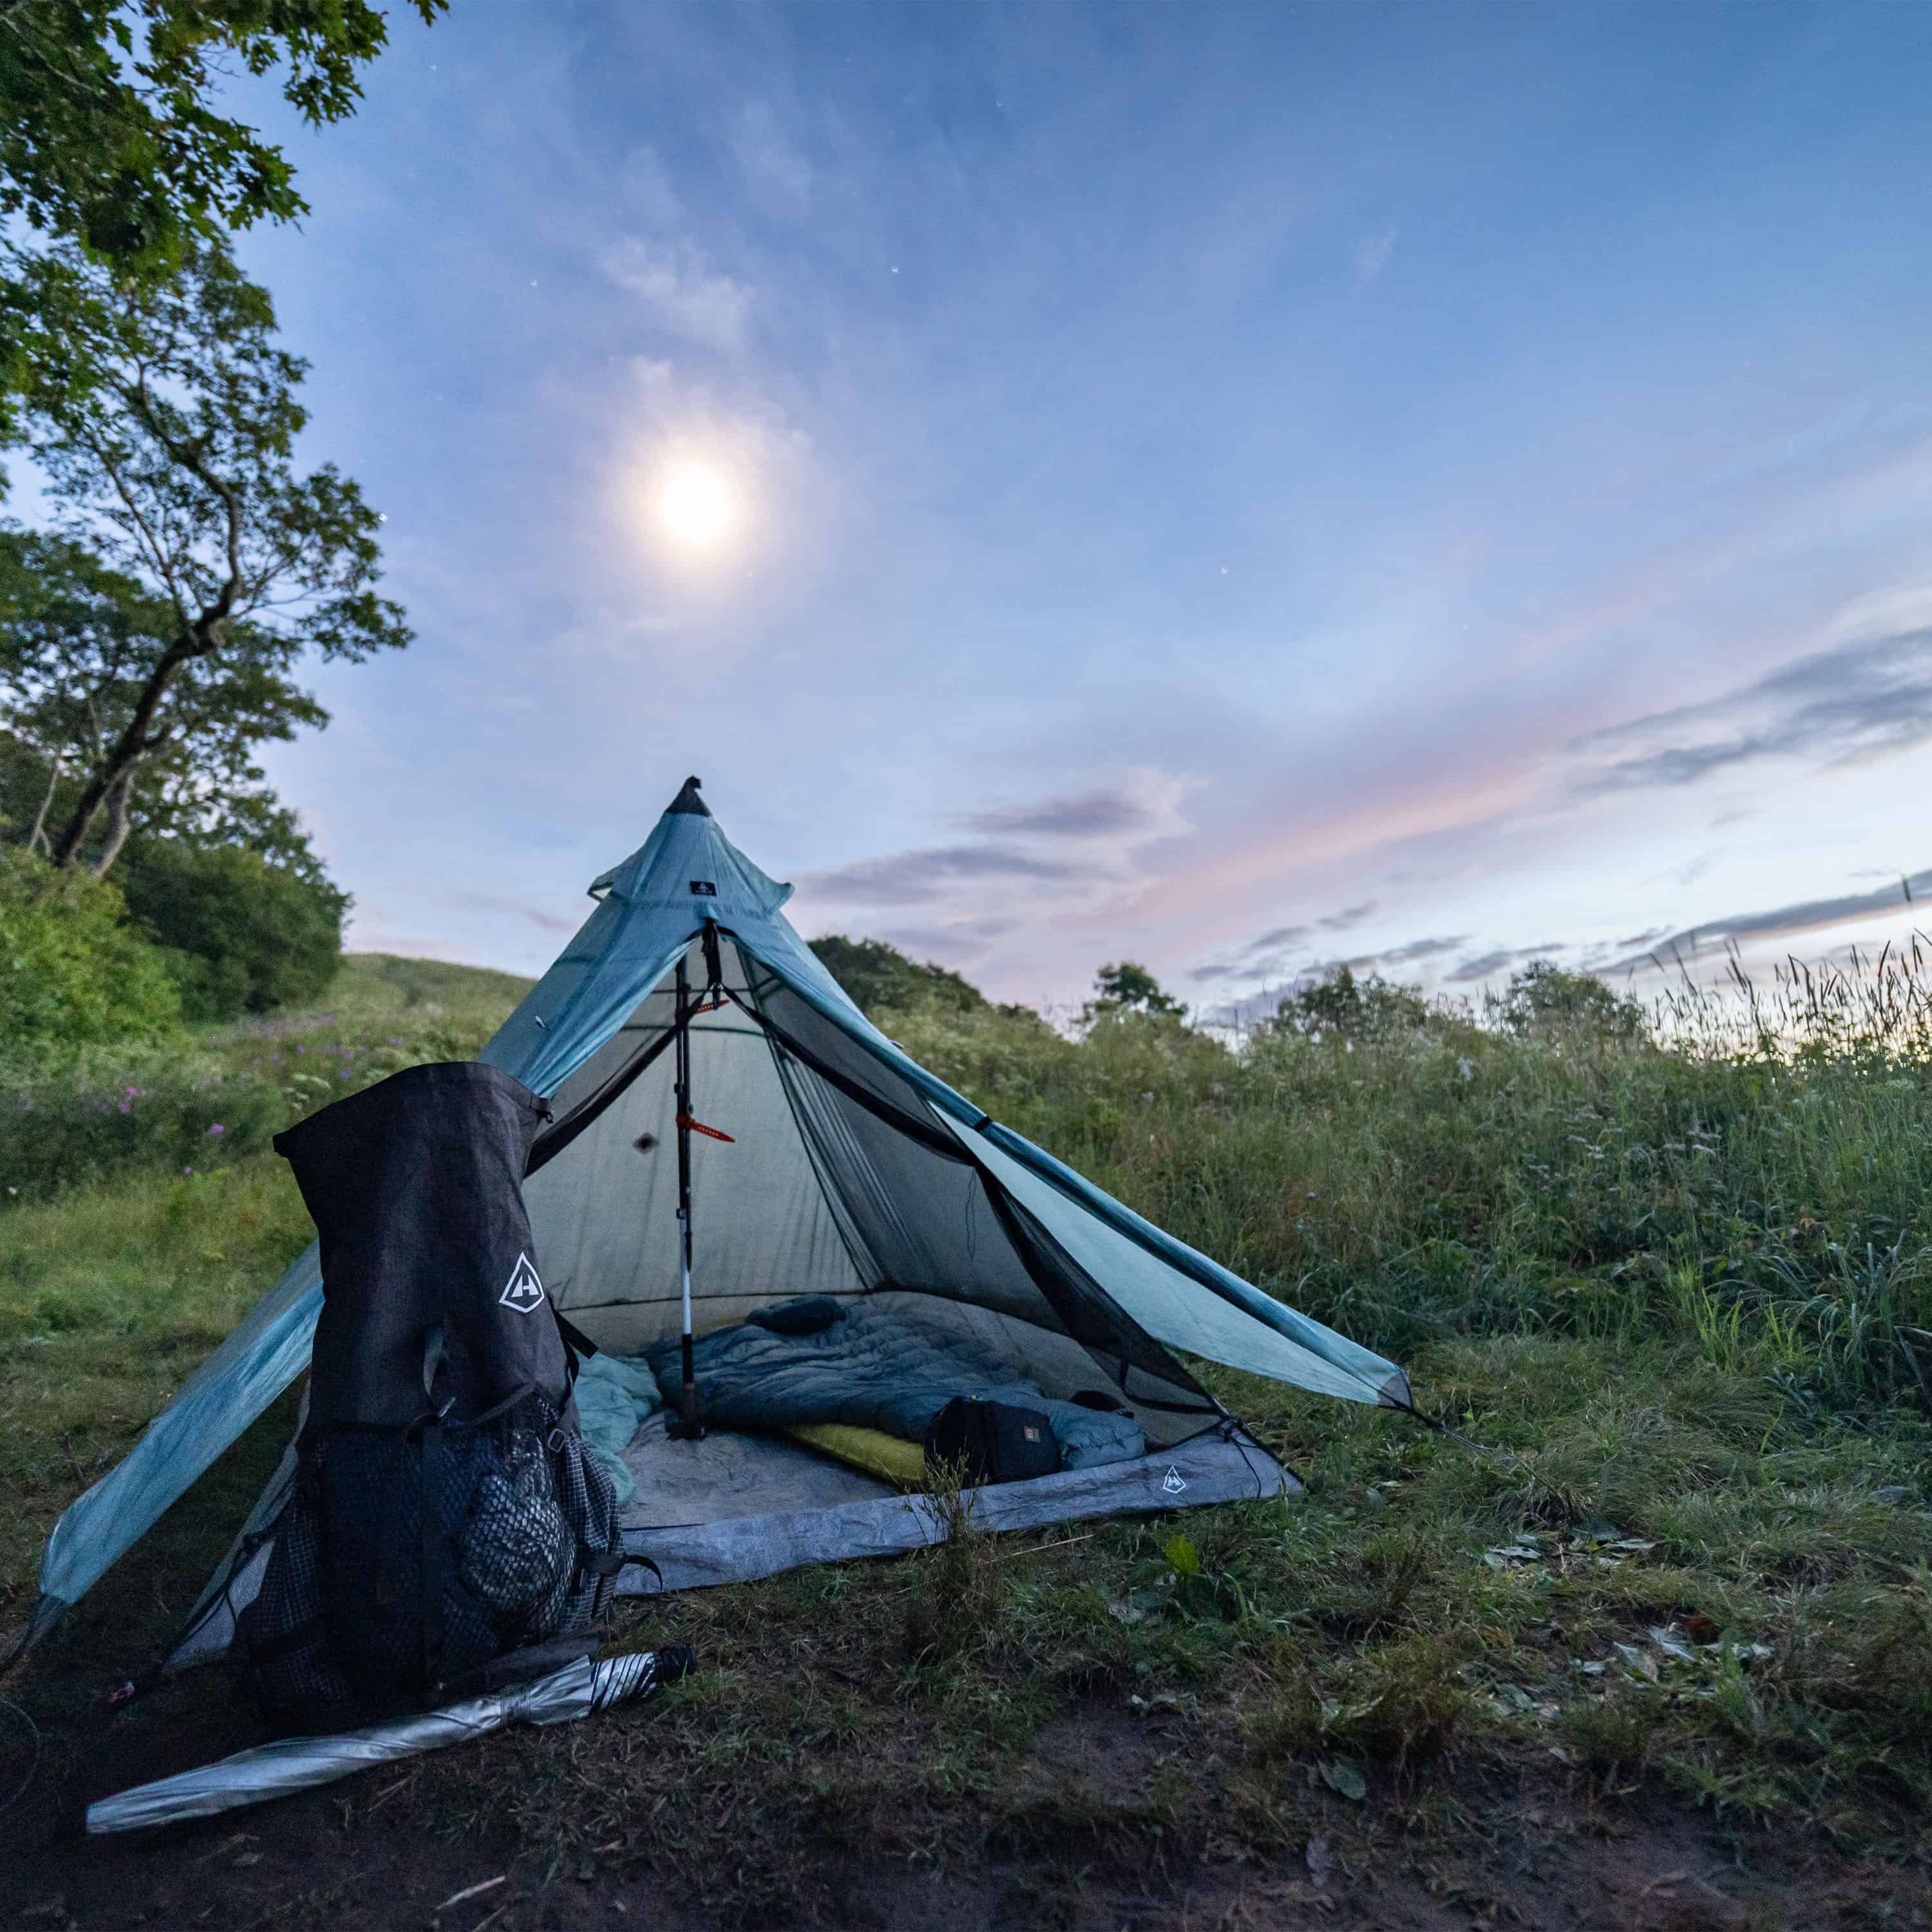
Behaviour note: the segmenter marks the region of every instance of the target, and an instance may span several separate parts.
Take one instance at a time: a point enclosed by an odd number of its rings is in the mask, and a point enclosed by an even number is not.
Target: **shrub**
[[[1184,1003],[1167,993],[1150,970],[1137,962],[1127,961],[1102,965],[1094,982],[1095,998],[1088,1010],[1088,1014],[1110,1009],[1131,1010],[1154,1015],[1182,1016],[1186,1010]]]
[[[1374,973],[1358,981],[1348,966],[1342,965],[1328,976],[1282,1000],[1270,1025],[1276,1029],[1311,1036],[1330,1035],[1338,1040],[1381,1040],[1402,1031],[1414,1031],[1444,1023],[1444,1018],[1413,988],[1391,983]]]
[[[915,1010],[929,1007],[962,1013],[982,1010],[988,1005],[983,995],[960,975],[932,962],[917,963],[886,943],[832,934],[810,941],[810,949],[850,998],[869,1016],[880,1010]]]
[[[1582,1033],[1632,1042],[1648,1036],[1648,1018],[1636,1001],[1618,994],[1593,974],[1567,971],[1544,960],[1533,961],[1513,976],[1496,1006],[1497,1016],[1511,1032],[1522,1038],[1562,1030]]]
[[[17,847],[0,848],[0,1037],[13,1042],[41,1042],[73,1046],[122,1039],[152,1039],[174,1031],[180,1018],[179,996],[160,952],[124,920],[122,896],[114,886],[78,870],[58,870]]]
[[[148,840],[124,858],[120,873],[130,913],[165,950],[188,1018],[214,1022],[314,1000],[328,985],[339,964],[341,920],[349,901],[324,878],[269,862],[256,851],[233,845],[198,846],[175,838]]]

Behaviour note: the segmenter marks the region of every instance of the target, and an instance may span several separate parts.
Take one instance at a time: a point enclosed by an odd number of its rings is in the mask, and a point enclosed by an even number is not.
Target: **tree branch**
[[[56,752],[51,761],[49,780],[32,825],[24,844],[29,851],[48,846],[44,826],[55,796],[64,764],[64,753]]]
[[[110,789],[108,796],[109,823],[107,835],[100,855],[92,868],[94,877],[104,878],[119,855],[129,832],[129,796],[134,772],[130,767],[124,770]]]

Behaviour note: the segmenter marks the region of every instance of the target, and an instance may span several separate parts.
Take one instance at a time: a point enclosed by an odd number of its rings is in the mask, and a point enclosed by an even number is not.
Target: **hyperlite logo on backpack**
[[[520,1252],[514,1270],[499,1299],[500,1304],[519,1312],[527,1313],[538,1307],[544,1300],[544,1288],[536,1270],[526,1254]]]

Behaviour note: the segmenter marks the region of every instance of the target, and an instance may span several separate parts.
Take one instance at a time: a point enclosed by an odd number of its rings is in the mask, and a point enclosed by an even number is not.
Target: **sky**
[[[538,971],[590,910],[585,886],[638,844],[688,772],[736,844],[796,890],[800,928],[884,938],[1010,999],[1064,1007],[1125,956],[1208,1011],[1253,1011],[1334,962],[1470,994],[1537,956],[1652,985],[1652,952],[1706,962],[1881,943],[1918,917],[1900,881],[1932,868],[1932,469],[1930,9],[1893,7],[526,5],[457,0],[433,30],[400,14],[356,121],[313,134],[279,120],[312,214],[242,246],[313,370],[306,455],[340,462],[385,512],[388,581],[418,632],[407,653],[314,674],[334,722],[270,761],[356,906],[350,944]]]

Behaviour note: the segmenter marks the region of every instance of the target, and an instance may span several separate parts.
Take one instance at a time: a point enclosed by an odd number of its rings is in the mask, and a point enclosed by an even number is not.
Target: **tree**
[[[1155,1015],[1183,1016],[1186,1010],[1184,1003],[1166,993],[1147,968],[1134,962],[1124,962],[1102,966],[1094,981],[1096,998],[1085,1010],[1085,1017],[1090,1020],[1096,1013],[1106,1011],[1138,1011]]]
[[[1372,973],[1360,981],[1345,964],[1322,980],[1280,1000],[1271,1024],[1277,1030],[1310,1035],[1330,1034],[1340,1040],[1373,1040],[1427,1027],[1434,1016],[1428,1002],[1414,989],[1391,982]]]
[[[308,877],[268,861],[259,852],[232,844],[198,845],[170,837],[132,844],[120,883],[130,917],[160,946],[180,992],[184,1016],[191,1022],[217,1021],[306,1002],[320,995],[334,976],[340,962],[341,921],[349,900],[320,874]]]
[[[357,0],[11,0],[0,12],[0,214],[24,214],[34,230],[83,243],[96,257],[122,268],[171,268],[186,243],[266,218],[283,222],[308,212],[286,157],[255,128],[216,111],[212,96],[230,76],[226,56],[258,77],[286,61],[282,94],[313,127],[350,116],[362,96],[358,70],[387,45],[386,15]],[[426,26],[446,8],[446,0],[410,0]]]
[[[285,222],[307,212],[286,157],[254,128],[218,111],[214,98],[236,65],[257,77],[282,64],[281,93],[312,127],[346,118],[361,98],[359,70],[387,44],[385,14],[365,0],[6,0],[0,7],[0,216],[16,217],[51,240],[76,243],[124,279],[152,284],[172,272],[190,247],[263,218]],[[32,379],[34,311],[18,281],[0,290],[0,431],[9,395]],[[425,25],[446,9],[446,0],[410,0]]]
[[[0,526],[0,822],[10,821],[23,844],[44,851],[71,814],[88,775],[98,767],[138,702],[147,667],[166,647],[176,628],[172,610],[68,539]],[[104,836],[88,861],[98,874],[110,869],[130,832],[252,846],[288,863],[313,863],[305,841],[268,788],[254,753],[263,741],[290,740],[299,728],[326,725],[328,712],[276,667],[300,647],[290,638],[244,637],[246,650],[183,664],[167,700],[164,738],[144,760],[139,777],[109,794]]]
[[[380,518],[333,465],[298,474],[292,446],[307,417],[296,394],[308,364],[275,345],[272,304],[218,245],[189,246],[179,275],[160,286],[122,284],[72,247],[11,260],[24,288],[50,292],[41,311],[58,350],[25,397],[28,444],[61,518],[59,538],[14,544],[16,592],[38,571],[50,602],[0,622],[0,670],[15,734],[48,746],[49,763],[68,759],[75,791],[61,824],[40,829],[56,864],[74,866],[105,811],[104,872],[125,839],[144,772],[206,812],[259,778],[252,746],[326,717],[287,676],[305,652],[356,662],[410,641],[400,608],[377,595]]]
[[[1568,972],[1545,960],[1532,962],[1514,975],[1497,1006],[1501,1018],[1508,1029],[1522,1037],[1561,1029],[1622,1040],[1634,1040],[1645,1036],[1648,1026],[1643,1010],[1634,1000],[1618,994],[1592,974]]]

